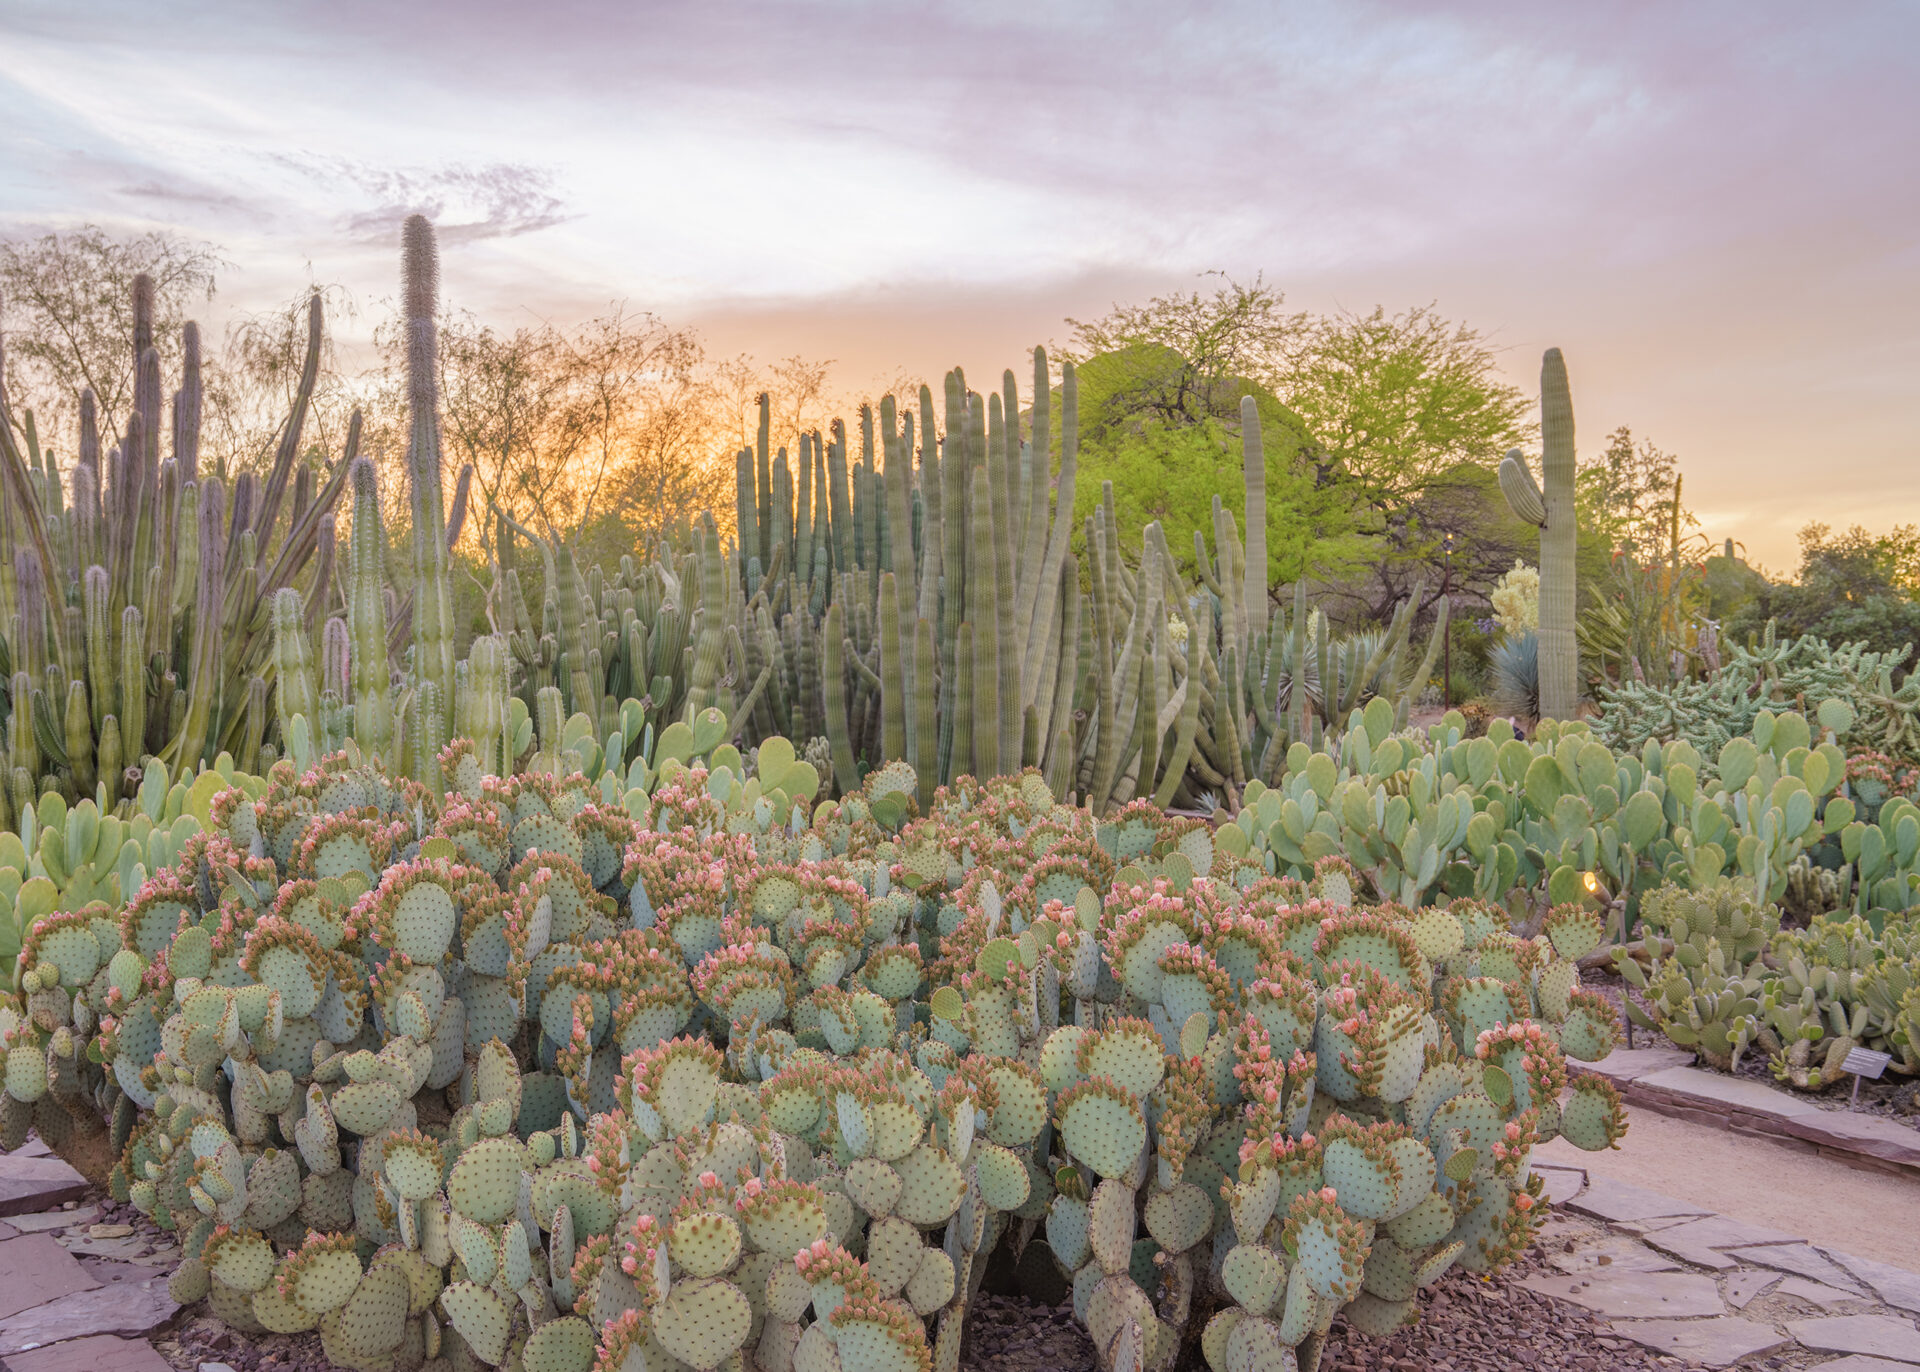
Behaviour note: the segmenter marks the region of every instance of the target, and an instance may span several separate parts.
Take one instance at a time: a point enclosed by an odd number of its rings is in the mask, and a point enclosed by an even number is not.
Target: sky
[[[282,304],[311,280],[343,284],[365,303],[395,295],[400,220],[419,209],[439,223],[446,298],[492,322],[579,321],[618,300],[697,327],[715,353],[832,358],[841,388],[961,366],[990,376],[1116,303],[1262,271],[1296,309],[1361,311],[1431,303],[1488,334],[1513,382],[1535,392],[1540,351],[1559,345],[1569,361],[1582,457],[1622,423],[1679,457],[1704,531],[1776,570],[1792,570],[1801,525],[1920,522],[1920,4],[1727,3],[1052,3],[883,4],[854,0],[691,0],[687,3],[477,0],[184,3],[173,0],[0,0],[0,235],[73,227],[164,228],[218,244],[227,262],[214,312]]]

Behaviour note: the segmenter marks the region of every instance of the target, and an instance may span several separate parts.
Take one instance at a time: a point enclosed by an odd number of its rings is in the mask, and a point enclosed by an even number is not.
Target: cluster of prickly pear
[[[22,995],[6,1012],[3,1112],[17,1135],[51,1108],[90,1122],[114,1191],[183,1237],[174,1293],[247,1330],[316,1330],[337,1366],[623,1372],[667,1366],[915,1372],[957,1368],[965,1318],[994,1249],[1041,1226],[1106,1363],[1164,1367],[1193,1328],[1215,1362],[1273,1346],[1309,1365],[1334,1313],[1376,1330],[1405,1316],[1415,1288],[1456,1262],[1484,1271],[1518,1252],[1538,1220],[1526,1157],[1543,1137],[1605,1147],[1623,1127],[1618,1101],[1587,1081],[1568,1092],[1564,1058],[1604,1052],[1612,1027],[1570,974],[1601,933],[1586,911],[1555,908],[1538,938],[1518,938],[1488,904],[1359,907],[1360,877],[1340,858],[1283,878],[1217,844],[1209,827],[1133,802],[1105,822],[1056,802],[1036,772],[936,789],[923,815],[904,767],[879,768],[859,791],[817,805],[790,749],[762,745],[766,779],[711,742],[707,767],[667,758],[643,791],[551,768],[498,779],[462,738],[438,756],[445,794],[342,753],[199,797],[207,819],[123,905],[48,915],[30,931]]]

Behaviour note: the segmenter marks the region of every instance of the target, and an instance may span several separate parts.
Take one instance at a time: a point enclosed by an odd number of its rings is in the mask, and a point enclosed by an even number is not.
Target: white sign
[[[1860,1077],[1879,1079],[1891,1061],[1891,1054],[1859,1047],[1850,1050],[1843,1061],[1842,1070]]]

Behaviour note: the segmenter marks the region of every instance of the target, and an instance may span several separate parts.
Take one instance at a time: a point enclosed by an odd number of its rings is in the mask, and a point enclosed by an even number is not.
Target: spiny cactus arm
[[[770,461],[770,396],[762,391],[757,398],[757,421],[753,457],[756,474],[755,501],[757,543],[749,551],[757,549],[763,568],[771,567],[774,551],[774,492],[772,484]]]
[[[999,562],[994,549],[998,513],[992,489],[998,470],[976,465],[972,478],[973,526],[979,543],[967,587],[968,621],[973,627],[972,642],[971,700],[972,774],[981,779],[1000,774],[1001,762],[1000,678],[998,669],[999,627],[998,620]],[[956,769],[963,764],[956,758]]]
[[[305,628],[304,606],[299,590],[289,587],[276,592],[273,601],[273,660],[276,689],[276,710],[281,739],[292,738],[292,718],[297,715],[305,716],[313,729],[318,727],[318,692],[314,674],[312,652]]]
[[[5,397],[0,392],[0,487],[12,509],[19,512],[34,554],[43,569],[57,569],[41,505],[14,434],[12,416],[4,411]],[[56,640],[64,640],[65,634],[64,617],[56,615],[51,617]],[[67,645],[61,641],[57,643],[57,655],[63,662],[72,660]]]
[[[403,226],[403,275],[408,334],[407,365],[410,431],[408,455],[413,518],[415,675],[439,687],[437,704],[445,710],[453,697],[454,658],[451,591],[442,484],[443,474],[438,412],[437,341],[438,256],[432,226],[423,216],[413,215]],[[438,731],[444,733],[445,717],[438,721]]]
[[[1026,449],[1018,561],[1018,582],[1015,615],[1016,640],[1027,649],[1020,655],[1023,669],[1020,698],[1023,705],[1032,704],[1029,658],[1051,632],[1051,623],[1036,624],[1042,585],[1048,570],[1049,524],[1048,520],[1051,467],[1051,386],[1045,347],[1036,347],[1034,354],[1034,377],[1031,407],[1031,439]],[[1017,411],[1014,419],[1015,447],[1019,449]],[[1043,618],[1051,620],[1050,608]]]
[[[888,394],[881,401],[881,438],[884,463],[882,478],[886,494],[889,541],[887,568],[894,577],[896,612],[896,644],[911,644],[918,603],[916,569],[912,536],[912,457],[909,440],[900,433],[895,398]],[[911,661],[902,660],[900,685],[906,728],[912,729],[916,679]]]
[[[288,418],[283,425],[255,527],[258,531],[258,557],[264,565],[288,480],[298,456],[303,427],[317,379],[323,332],[323,308],[321,295],[316,291],[308,301],[307,338],[300,379]]]
[[[828,606],[821,630],[822,693],[826,716],[826,731],[831,746],[835,780],[842,794],[851,794],[859,789],[859,781],[849,728],[844,645],[845,617],[843,605],[837,600]]]
[[[1102,511],[1098,510],[1088,521],[1087,546],[1092,559],[1094,649],[1096,708],[1094,723],[1094,769],[1087,799],[1096,814],[1103,813],[1118,765],[1117,710],[1115,675],[1101,669],[1103,664],[1114,661],[1113,622],[1118,595],[1115,585],[1118,579],[1108,564],[1109,553],[1100,531]]]
[[[1246,574],[1244,596],[1250,634],[1264,634],[1268,626],[1268,568],[1266,490],[1266,463],[1261,425],[1257,403],[1251,394],[1241,398],[1240,411],[1245,491],[1246,551]]]
[[[371,756],[388,757],[392,739],[391,671],[388,658],[386,608],[384,592],[384,538],[379,507],[377,474],[370,459],[360,458],[353,463],[354,521],[349,548],[348,621],[351,638],[350,666],[353,688],[354,736],[362,750]]]
[[[831,422],[831,437],[826,449],[826,464],[829,499],[828,512],[832,571],[844,571],[853,569],[853,521],[849,499],[849,477],[846,430],[843,420],[836,418]]]
[[[934,425],[933,399],[930,387],[923,383],[918,395],[919,429],[919,464],[917,484],[921,510],[918,583],[918,617],[937,627],[940,623],[940,589],[943,563],[944,535],[942,518],[944,489],[939,448]],[[910,415],[907,430],[903,435],[906,459],[910,462],[915,452]]]
[[[180,730],[164,754],[175,766],[190,767],[201,761],[211,725],[222,675],[224,616],[220,613],[221,589],[225,580],[226,539],[224,535],[225,491],[217,477],[203,482],[199,502],[199,556],[196,571],[196,589],[186,713]]]
[[[1405,728],[1413,704],[1430,678],[1447,634],[1450,616],[1450,599],[1443,595],[1436,603],[1434,624],[1430,634],[1426,650],[1414,675],[1399,690],[1399,698],[1396,704],[1396,727]]]
[[[1541,587],[1539,639],[1542,711],[1545,718],[1572,719],[1577,707],[1578,650],[1575,635],[1577,529],[1574,490],[1576,475],[1574,421],[1567,370],[1558,348],[1546,351],[1541,372],[1542,434],[1542,470],[1545,517],[1541,537]]]
[[[907,758],[907,701],[909,694],[907,667],[903,655],[900,628],[896,574],[888,570],[880,576],[878,616],[881,652],[882,694],[882,756],[887,760]]]
[[[915,700],[913,707],[913,731],[906,759],[916,772],[918,804],[923,813],[931,806],[933,794],[939,783],[935,763],[939,747],[939,723],[935,708],[935,656],[932,626],[926,618],[918,618],[914,625]]]
[[[1062,569],[1060,577],[1065,589],[1057,588],[1046,611],[1053,621],[1042,643],[1033,703],[1039,735],[1043,742],[1043,751],[1051,747],[1054,736],[1068,717],[1061,714],[1062,704],[1058,687],[1063,676],[1070,681],[1077,671],[1081,600],[1078,591],[1078,559],[1070,559],[1071,567]],[[1070,695],[1064,708],[1070,711]]]
[[[1519,518],[1538,527],[1544,526],[1546,518],[1544,500],[1520,449],[1514,448],[1507,453],[1499,467],[1499,483],[1512,512]]]

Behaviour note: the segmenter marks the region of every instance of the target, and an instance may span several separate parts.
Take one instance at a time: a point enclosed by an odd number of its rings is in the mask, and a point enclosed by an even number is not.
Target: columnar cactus
[[[1578,701],[1578,650],[1574,627],[1576,604],[1575,567],[1578,533],[1574,491],[1576,472],[1573,414],[1565,362],[1557,347],[1544,353],[1541,372],[1542,480],[1536,483],[1520,450],[1509,451],[1499,469],[1500,484],[1515,515],[1540,528],[1540,618],[1538,638],[1541,717],[1566,721],[1576,717]]]

